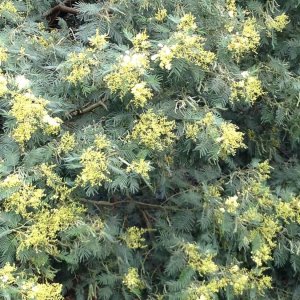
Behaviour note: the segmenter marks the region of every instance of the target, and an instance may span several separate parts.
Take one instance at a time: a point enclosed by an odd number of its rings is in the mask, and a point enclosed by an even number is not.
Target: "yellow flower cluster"
[[[151,59],[154,60],[159,59],[160,61],[160,62],[159,66],[168,70],[170,70],[172,66],[172,61],[175,57],[175,53],[176,45],[168,46],[164,45],[163,47],[163,44],[160,50],[159,50],[157,54],[152,56]]]
[[[146,83],[139,78],[144,75],[146,71],[150,66],[149,57],[148,53],[138,52],[133,51],[133,52],[120,57],[118,63],[114,67],[114,71],[105,77],[104,80],[110,90],[114,93],[118,92],[122,100],[122,98],[129,92],[133,92],[135,99],[134,97],[133,103],[137,106],[144,106],[145,104],[152,96],[150,89],[146,87]],[[133,41],[140,47],[147,45],[147,41],[144,40],[145,36],[141,38],[141,37]],[[142,33],[141,36],[142,36],[146,33]]]
[[[135,84],[131,90],[132,95],[133,93],[134,98],[132,101],[135,107],[144,107],[148,101],[148,100],[152,98],[153,94],[151,91],[151,89],[147,88],[147,83],[143,81],[139,83]]]
[[[108,175],[110,174],[108,170],[108,158],[105,152],[96,150],[89,148],[83,152],[81,156],[81,162],[83,169],[81,173],[77,178],[77,183],[81,185],[86,185],[88,184],[93,187],[97,186],[101,186],[104,181],[109,181]]]
[[[22,278],[24,274],[17,272],[16,266],[6,263],[0,270],[0,289],[7,288],[12,288],[16,286],[19,286],[18,292],[20,293],[19,296],[21,296],[23,300],[30,300],[34,299],[39,300],[63,300],[62,294],[62,285],[55,283],[49,284],[51,283],[44,283],[42,284],[38,283],[38,279],[34,277],[27,279]]]
[[[185,132],[186,137],[193,140],[194,141],[196,141],[198,135],[201,129],[200,125],[201,126],[200,122],[196,122],[192,123],[189,123],[186,125]]]
[[[107,148],[111,146],[111,142],[109,141],[105,135],[96,135],[94,142],[94,144],[97,150],[101,150]]]
[[[194,284],[188,289],[188,295],[187,300],[212,300],[214,299],[213,294],[216,293],[227,285],[226,281],[222,279],[218,280],[212,279],[212,280],[207,283],[208,284],[203,283],[199,286],[198,286]]]
[[[12,1],[5,1],[1,3],[0,4],[0,18],[4,13],[8,13],[15,14],[17,13],[17,10]]]
[[[292,201],[287,202],[279,201],[276,205],[276,211],[277,217],[282,219],[287,223],[294,222],[298,222],[296,223],[300,224],[300,199],[296,197],[291,200]]]
[[[163,22],[166,19],[167,15],[167,10],[164,8],[160,9],[158,9],[155,15],[155,19],[159,22]]]
[[[134,127],[132,133],[127,137],[138,141],[139,144],[142,144],[149,148],[149,149],[161,151],[167,148],[172,145],[176,138],[176,135],[172,132],[175,128],[175,121],[170,121],[164,116],[160,116],[155,114],[152,110],[148,110],[147,112],[142,114],[139,121]]]
[[[151,170],[151,166],[149,161],[145,161],[144,159],[138,159],[140,160],[135,160],[127,167],[126,171],[128,172],[132,172],[132,171],[138,174],[147,179],[149,179],[149,171]]]
[[[7,80],[5,76],[1,74],[1,69],[0,72],[0,97],[3,97],[8,91],[7,84]]]
[[[236,265],[235,265],[229,269],[230,274],[230,279],[229,283],[233,288],[234,293],[235,295],[239,295],[243,294],[244,290],[248,288],[250,279],[248,274],[242,269],[242,270]]]
[[[70,74],[66,77],[66,80],[73,84],[76,84],[81,81],[89,75],[91,71],[91,67],[92,65],[96,65],[97,63],[96,61],[91,59],[86,52],[81,52],[77,53],[71,53],[66,63],[71,65],[71,70]]]
[[[252,256],[251,257],[254,262],[255,262],[258,267],[262,266],[263,264],[264,263],[270,260],[272,260],[271,250],[272,252],[272,250],[267,244],[263,244],[260,248],[252,252]]]
[[[245,54],[249,52],[256,52],[257,48],[259,45],[260,41],[260,37],[259,33],[256,29],[256,20],[255,18],[251,18],[246,20],[243,26],[243,29],[241,34],[237,33],[232,37],[229,44],[228,45],[228,50],[232,52],[234,57],[238,60]]]
[[[17,123],[17,127],[13,131],[12,135],[15,140],[23,147],[25,142],[27,142],[36,131],[40,128],[47,134],[57,134],[60,129],[60,124],[63,122],[58,118],[54,118],[49,115],[46,110],[46,105],[49,102],[42,98],[36,98],[33,94],[29,93],[23,94],[16,94],[14,98],[13,104],[10,112],[12,116],[16,118]]]
[[[215,119],[213,113],[209,112],[204,116],[204,117],[202,120],[194,122],[195,123],[189,123],[186,125],[185,132],[186,137],[191,139],[195,142],[200,131],[203,126],[209,126],[213,124]]]
[[[187,13],[189,14],[186,14],[181,18],[179,23],[177,27],[178,29],[186,32],[187,31],[195,31],[197,28],[196,19],[191,13]]]
[[[15,282],[15,278],[14,274],[16,271],[16,267],[7,263],[0,269],[0,288],[3,288],[12,284]]]
[[[218,267],[212,260],[213,256],[209,254],[205,255],[200,254],[196,245],[191,243],[188,243],[183,246],[184,251],[187,256],[188,263],[190,267],[196,270],[201,274],[204,275],[212,273],[214,273],[218,271]]]
[[[275,17],[274,19],[269,16],[266,21],[266,26],[269,30],[273,30],[277,31],[282,32],[283,30],[289,22],[289,17],[284,13],[280,15]]]
[[[129,268],[127,274],[125,275],[123,279],[123,283],[128,289],[132,291],[136,290],[140,290],[144,288],[145,287],[143,282],[142,281],[139,276],[138,271],[136,268]]]
[[[206,282],[205,281],[200,283],[200,287],[194,284],[189,288],[188,293],[188,300],[210,300],[215,299],[215,295],[220,289],[224,289],[228,287],[232,287],[234,295],[238,296],[242,295],[244,291],[253,288],[257,288],[262,294],[264,290],[271,288],[271,277],[261,275],[261,273],[256,271],[249,271],[245,268],[241,269],[236,265],[230,266],[232,267],[222,268],[224,277],[218,278],[214,278]]]
[[[148,230],[140,228],[139,228],[135,226],[131,227],[129,227],[126,231],[126,232],[122,237],[128,247],[132,249],[144,248],[147,246],[144,244],[146,240],[145,239],[142,235]]]
[[[18,253],[24,249],[32,247],[37,251],[41,249],[53,254],[57,253],[57,233],[62,230],[64,230],[75,223],[78,219],[83,210],[82,208],[77,206],[73,204],[68,204],[68,205],[53,209],[44,209],[30,219],[34,221],[34,222],[23,235],[21,241],[17,250]]]
[[[76,143],[75,138],[75,134],[71,134],[68,132],[67,132],[62,135],[60,142],[58,146],[57,151],[58,154],[67,153],[71,151],[75,148]]]
[[[164,45],[160,45],[161,47],[157,54],[153,55],[150,59],[155,60],[160,59],[160,67],[165,69],[170,70],[172,66],[172,60],[176,58],[179,59],[184,59],[204,69],[208,69],[208,66],[212,64],[215,59],[215,54],[212,52],[204,50],[204,38],[198,35],[194,34],[190,34],[185,31],[177,31],[169,38],[169,42],[170,46]]]
[[[102,50],[107,44],[107,40],[108,36],[106,35],[101,35],[100,36],[99,31],[97,28],[95,35],[89,39],[89,42],[92,47],[97,50]]]
[[[149,37],[146,33],[147,32],[143,32],[139,33],[134,37],[132,43],[133,41],[134,50],[138,52],[140,52],[148,50],[151,46],[151,44],[149,40],[148,41]]]
[[[17,187],[21,185],[22,183],[21,179],[20,178],[19,174],[11,174],[7,176],[6,176],[4,180],[1,180],[0,184],[0,188],[4,189],[8,189]]]
[[[255,76],[247,76],[246,79],[235,82],[231,85],[231,91],[230,100],[234,102],[234,101],[238,101],[241,99],[243,99],[248,102],[252,104],[261,96],[264,94],[261,84],[260,80]]]
[[[224,205],[225,203],[226,211],[228,211],[230,213],[235,213],[238,207],[239,207],[239,203],[237,202],[238,198],[238,196],[231,196],[233,197],[229,197],[226,199]]]
[[[42,300],[62,300],[64,299],[61,294],[62,292],[62,285],[57,283],[50,284],[48,283],[41,284],[34,282],[29,282],[22,285],[22,299],[27,300],[35,299]]]
[[[221,151],[221,157],[225,157],[229,155],[235,155],[237,149],[241,148],[245,148],[246,146],[243,142],[243,136],[244,134],[236,130],[239,128],[236,125],[229,123],[226,122],[221,125],[221,137],[217,139],[217,141],[220,145]]]
[[[226,8],[230,17],[233,18],[235,16],[236,16],[237,13],[236,0],[226,0]]]
[[[23,217],[29,217],[33,215],[37,209],[45,205],[42,200],[45,195],[43,190],[35,187],[31,185],[25,185],[18,191],[14,193],[6,199],[4,203],[4,207],[6,211],[14,211],[19,214]]]
[[[52,44],[53,46],[53,40],[51,40],[48,36],[48,39],[46,39],[46,38],[42,36],[38,36],[34,35],[32,38],[32,42],[37,44],[45,48],[49,48]]]
[[[281,231],[282,227],[279,223],[278,220],[272,217],[264,215],[262,218],[261,224],[255,229],[252,230],[249,237],[251,242],[258,237],[259,237],[263,242],[259,248],[252,251],[252,257],[253,261],[258,265],[256,266],[261,266],[268,261],[273,259],[271,254],[272,250],[276,247],[276,242],[273,240],[276,240],[277,234]]]
[[[257,169],[259,177],[260,180],[264,181],[270,178],[270,175],[271,167],[268,160],[267,160],[263,162],[258,164]]]
[[[4,63],[8,58],[8,56],[7,51],[9,51],[5,48],[0,46],[0,65],[3,61]]]
[[[46,182],[47,186],[51,187],[55,192],[55,193],[52,197],[52,199],[56,200],[63,201],[70,199],[70,195],[72,192],[74,188],[68,188],[63,181],[53,170],[55,166],[54,164],[50,166],[46,164],[42,164],[40,167],[40,170],[45,178],[46,178]]]

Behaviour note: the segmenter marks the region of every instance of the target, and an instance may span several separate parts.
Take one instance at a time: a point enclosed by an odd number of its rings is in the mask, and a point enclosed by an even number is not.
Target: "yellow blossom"
[[[3,62],[5,62],[8,58],[8,56],[7,51],[9,51],[5,48],[0,46],[0,63]]]
[[[209,113],[206,113],[204,117],[201,121],[202,124],[206,126],[209,126],[213,124],[214,122],[214,118],[215,120],[213,113],[211,112],[207,112]]]
[[[109,181],[108,160],[107,155],[102,151],[96,151],[91,148],[86,149],[81,156],[81,164],[83,165],[83,169],[81,173],[77,179],[77,182],[81,185],[85,185],[89,184],[91,186],[101,186],[104,181]]]
[[[26,286],[22,287],[22,293],[26,298],[23,299],[28,299],[49,300],[63,300],[62,293],[61,295],[63,286],[61,284],[55,283],[49,284],[51,283],[45,283],[41,284],[37,283],[33,283],[31,284]]]
[[[276,211],[278,218],[282,218],[286,223],[289,223],[291,221],[295,221],[296,213],[293,206],[293,202],[284,202],[280,201],[276,206]]]
[[[132,101],[135,106],[138,107],[144,107],[145,105],[148,101],[153,95],[151,91],[151,89],[147,88],[147,86],[146,82],[139,82],[141,83],[137,83],[131,90],[132,95],[133,93],[134,98]]]
[[[230,17],[233,18],[235,16],[236,16],[237,13],[236,0],[226,0],[226,8]]]
[[[18,252],[28,248],[32,247],[36,250],[42,249],[49,253],[56,253],[57,236],[58,232],[67,228],[75,223],[79,219],[79,215],[83,212],[82,208],[77,206],[74,204],[68,204],[68,205],[55,208],[50,210],[44,209],[40,211],[35,215],[33,216],[34,222],[23,235],[17,251]]]
[[[215,55],[213,52],[204,50],[203,46],[204,38],[198,35],[192,34],[188,34],[184,31],[180,31],[174,33],[169,40],[170,46],[165,45],[161,45],[161,49],[156,54],[151,57],[152,60],[160,59],[160,67],[165,69],[170,70],[172,66],[172,60],[176,58],[179,59],[184,59],[206,70],[208,66],[212,64],[215,59]]]
[[[270,174],[272,167],[270,165],[268,160],[267,160],[263,162],[258,164],[257,168],[258,174],[259,172],[259,177],[261,180],[265,180],[269,178],[270,178]]]
[[[8,264],[10,263],[6,263],[0,270],[0,288],[3,288],[12,284],[15,282],[15,278],[14,273],[16,271],[16,267],[13,265]]]
[[[8,13],[15,14],[17,13],[17,10],[12,1],[5,1],[7,0],[3,1],[0,5],[0,18],[4,13]]]
[[[44,190],[40,189],[38,189],[35,187],[31,185],[26,185],[23,187],[18,191],[14,193],[5,200],[4,205],[6,211],[14,211],[24,217],[28,217],[34,214],[34,210],[38,209],[43,206],[45,205],[42,200],[45,195]]]
[[[230,100],[233,101],[239,101],[240,99],[244,99],[244,100],[253,104],[258,98],[264,94],[261,84],[260,80],[257,77],[253,76],[247,76],[246,79],[240,81],[234,82],[231,86],[231,93]]]
[[[128,247],[132,249],[144,248],[146,247],[145,242],[146,241],[144,237],[142,236],[147,230],[133,226],[134,227],[129,227],[126,231],[126,232],[122,237]]]
[[[7,83],[6,77],[1,74],[1,69],[0,71],[0,97],[2,97],[8,92]]]
[[[144,51],[150,48],[151,44],[148,39],[150,37],[145,33],[147,32],[140,32],[142,33],[138,33],[134,38],[132,42],[133,42],[134,49],[139,52],[140,51]]]
[[[193,122],[195,123],[190,123],[186,125],[185,132],[186,137],[193,140],[194,141],[196,141],[198,135],[201,129],[200,124],[200,122]]]
[[[107,138],[105,135],[96,135],[94,143],[96,148],[99,150],[101,150],[107,148],[111,145],[111,143]]]
[[[258,46],[260,41],[260,37],[259,33],[256,29],[256,22],[255,18],[251,18],[246,20],[243,26],[243,29],[241,34],[237,33],[232,37],[229,44],[228,45],[228,50],[232,52],[235,58],[238,60],[245,54],[249,52],[256,52]]]
[[[149,149],[161,151],[167,148],[172,145],[176,138],[176,135],[172,132],[175,128],[175,121],[170,121],[164,116],[157,115],[151,110],[149,110],[141,115],[140,119],[134,127],[132,133],[128,136],[136,140],[137,140],[139,144],[142,144],[149,148]]]
[[[244,134],[236,130],[239,128],[235,125],[230,123],[223,123],[221,126],[221,137],[216,140],[220,143],[221,151],[221,156],[234,155],[235,155],[237,149],[246,147],[244,143],[243,142],[243,136]]]
[[[89,57],[87,52],[81,52],[77,53],[71,53],[68,58],[67,63],[71,65],[71,70],[70,74],[65,79],[71,83],[76,84],[81,81],[89,75],[91,71],[91,66],[95,65],[98,63],[94,60],[93,60]]]
[[[122,99],[127,93],[131,91],[134,86],[140,82],[140,76],[144,75],[146,71],[150,67],[150,63],[147,54],[143,53],[129,53],[119,58],[118,63],[114,67],[114,71],[106,76],[104,79],[108,87],[113,93],[118,92]]]
[[[230,213],[235,213],[238,207],[239,207],[239,203],[237,202],[238,198],[237,196],[232,196],[234,197],[228,197],[225,202],[224,205],[225,203],[226,210]]]
[[[13,104],[10,112],[12,116],[16,119],[17,123],[17,127],[13,131],[12,135],[15,140],[23,147],[24,143],[28,141],[35,132],[40,128],[46,133],[52,134],[56,134],[60,129],[60,125],[62,121],[58,118],[53,118],[47,113],[46,106],[48,103],[48,101],[42,98],[38,98],[33,95],[29,93],[23,94],[16,94],[14,98]]]
[[[270,276],[263,276],[261,277],[257,280],[255,285],[259,292],[261,292],[267,289],[273,288],[272,287],[272,277]]]
[[[156,55],[154,55],[150,58],[153,60],[159,59],[160,61],[160,62],[159,66],[168,70],[170,70],[172,65],[171,64],[171,63],[175,56],[174,50],[176,47],[177,46],[172,46],[170,47],[165,45],[164,47],[163,45]]]
[[[166,19],[167,15],[167,10],[164,8],[160,9],[158,9],[155,15],[155,19],[159,22],[163,22]]]
[[[193,31],[198,28],[197,27],[195,20],[197,19],[190,13],[189,13],[187,14],[186,14],[181,18],[179,23],[177,27],[179,30],[188,31]]]
[[[135,268],[129,268],[127,273],[124,277],[123,279],[123,283],[128,289],[132,291],[136,290],[140,290],[144,288],[144,284],[139,277],[138,270]]]
[[[149,171],[151,170],[151,166],[149,161],[145,161],[144,159],[138,159],[140,160],[135,160],[127,167],[126,171],[129,172],[133,171],[134,172],[142,176],[147,179],[149,179]]]
[[[94,48],[98,50],[100,50],[104,48],[107,44],[107,40],[108,36],[106,35],[101,35],[100,36],[99,31],[97,28],[95,35],[89,39],[90,45]]]
[[[51,39],[46,39],[46,38],[42,36],[37,36],[35,35],[32,37],[32,41],[45,48],[49,48],[53,43],[52,43]]]
[[[272,260],[271,252],[271,248],[266,244],[263,244],[259,249],[253,252],[251,257],[255,263],[256,263],[258,267],[262,266],[263,264],[264,263],[270,260]]]
[[[19,174],[11,174],[6,177],[5,178],[4,180],[0,181],[0,188],[14,188],[20,186],[22,182],[20,178]]]
[[[61,177],[58,176],[54,171],[55,165],[48,165],[44,163],[39,168],[43,175],[46,179],[46,183],[48,187],[50,187],[55,190],[56,194],[53,198],[58,198],[62,201],[67,199],[72,191],[73,190],[66,187]]]
[[[196,245],[191,243],[188,243],[183,246],[184,251],[187,256],[188,263],[192,268],[196,270],[201,274],[207,274],[216,272],[218,269],[218,267],[212,260],[213,255],[209,254],[201,255]]]
[[[233,288],[234,293],[235,295],[239,295],[243,294],[244,290],[246,290],[248,287],[251,279],[248,274],[245,273],[243,269],[241,270],[236,266],[238,268],[234,269],[233,267],[229,270],[231,271],[230,278],[230,284]]]
[[[62,136],[59,144],[57,149],[57,153],[59,154],[63,153],[67,153],[71,151],[75,148],[76,145],[75,136],[74,134],[69,134],[71,133],[67,132],[62,135]]]
[[[266,27],[270,30],[274,29],[276,31],[282,32],[283,30],[289,22],[289,17],[284,13],[278,16],[277,16],[273,19],[270,17],[267,18],[266,23]]]

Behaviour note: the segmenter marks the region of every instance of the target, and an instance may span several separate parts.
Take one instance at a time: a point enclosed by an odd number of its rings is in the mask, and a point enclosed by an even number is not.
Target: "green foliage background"
[[[300,269],[300,159],[300,4],[299,0],[280,1],[170,0],[130,0],[84,1],[70,4],[79,14],[61,14],[49,25],[49,10],[60,2],[43,0],[10,1],[2,0],[0,4],[0,85],[1,126],[0,143],[0,299],[149,299],[300,299],[299,273]]]

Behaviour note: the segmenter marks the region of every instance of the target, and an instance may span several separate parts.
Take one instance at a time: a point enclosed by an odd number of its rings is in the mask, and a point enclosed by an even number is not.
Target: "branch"
[[[138,206],[151,209],[170,210],[176,211],[180,211],[183,210],[172,206],[162,206],[162,205],[146,203],[138,201],[130,200],[126,200],[114,202],[101,201],[84,199],[80,199],[81,202],[92,204],[98,206],[108,206],[112,207],[124,204],[134,204]]]
[[[100,106],[104,107],[107,111],[108,109],[105,103],[101,100],[99,100],[99,101],[90,105],[86,106],[83,107],[73,111],[69,112],[69,116],[70,115],[73,117],[87,113],[91,111]]]
[[[59,4],[49,10],[45,13],[44,14],[45,17],[53,16],[57,17],[59,14],[63,12],[64,13],[77,14],[80,12],[77,9],[70,7],[67,6],[62,4]],[[53,17],[52,19],[54,19]]]

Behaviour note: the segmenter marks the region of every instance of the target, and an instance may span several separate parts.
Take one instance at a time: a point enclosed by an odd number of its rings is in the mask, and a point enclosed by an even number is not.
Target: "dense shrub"
[[[300,299],[298,280],[300,268],[300,166],[299,161],[300,143],[300,2],[296,0],[283,1],[187,0],[122,0],[92,1],[0,0],[0,88],[1,124],[0,147],[0,295],[1,299],[55,300],[60,299],[246,299]]]

